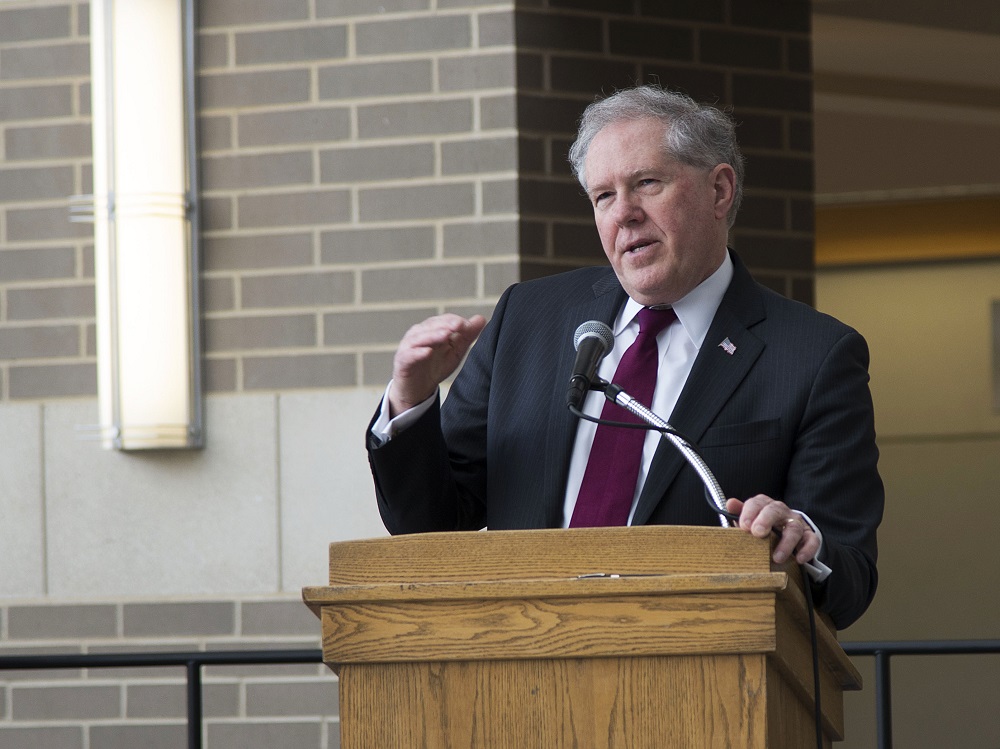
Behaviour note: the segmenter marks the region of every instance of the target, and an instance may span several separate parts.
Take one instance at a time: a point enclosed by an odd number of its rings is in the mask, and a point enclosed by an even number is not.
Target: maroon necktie
[[[622,526],[627,524],[638,478],[646,430],[617,427],[600,424],[597,429],[571,522],[569,527]],[[656,336],[677,318],[672,309],[653,309],[646,307],[638,312],[640,331],[635,341],[624,354],[614,375],[613,382],[638,401],[647,406],[651,403],[657,376],[659,360]],[[640,419],[614,403],[606,401],[600,418],[607,420],[641,423]]]

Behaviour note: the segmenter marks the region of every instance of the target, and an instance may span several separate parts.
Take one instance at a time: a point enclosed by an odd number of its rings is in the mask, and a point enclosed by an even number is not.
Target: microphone
[[[581,324],[574,333],[574,344],[577,354],[574,364],[567,395],[567,406],[571,409],[579,409],[595,375],[598,363],[614,346],[614,335],[609,326],[602,322],[592,320]]]

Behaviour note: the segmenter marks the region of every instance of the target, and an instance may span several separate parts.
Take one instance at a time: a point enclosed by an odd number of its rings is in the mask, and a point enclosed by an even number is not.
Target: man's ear
[[[712,184],[715,192],[715,217],[722,220],[727,217],[735,196],[735,187],[736,177],[734,169],[728,163],[723,163],[716,166],[711,173]]]

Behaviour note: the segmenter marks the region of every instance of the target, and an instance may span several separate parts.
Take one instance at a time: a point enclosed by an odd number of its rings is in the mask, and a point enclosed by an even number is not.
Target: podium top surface
[[[392,582],[415,583],[528,580],[612,576],[630,577],[686,574],[719,575],[738,573],[771,573],[770,543],[736,529],[695,526],[643,526],[630,527],[439,533],[420,534],[334,543],[330,547],[330,586],[383,584]]]

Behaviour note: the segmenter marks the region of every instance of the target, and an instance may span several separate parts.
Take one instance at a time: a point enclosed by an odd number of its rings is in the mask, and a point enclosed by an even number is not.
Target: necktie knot
[[[656,309],[648,307],[644,307],[639,311],[638,316],[640,328],[640,334],[644,334],[655,337],[678,317],[672,308]]]

